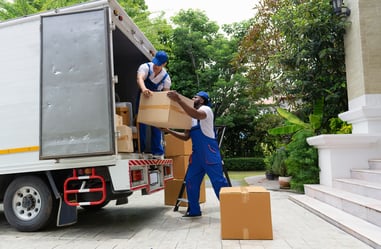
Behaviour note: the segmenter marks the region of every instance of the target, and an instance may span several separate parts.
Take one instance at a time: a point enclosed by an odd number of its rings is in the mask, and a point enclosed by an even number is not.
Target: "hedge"
[[[228,171],[264,171],[265,169],[265,165],[264,160],[263,158],[243,157],[241,158],[224,158],[224,165]]]

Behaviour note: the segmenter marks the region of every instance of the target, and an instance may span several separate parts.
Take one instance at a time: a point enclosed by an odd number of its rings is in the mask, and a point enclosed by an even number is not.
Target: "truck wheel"
[[[53,197],[49,187],[40,177],[34,176],[22,176],[13,180],[6,190],[3,203],[5,216],[9,224],[18,230],[27,232],[32,231],[36,231],[41,229],[48,225],[54,214],[55,207]]]

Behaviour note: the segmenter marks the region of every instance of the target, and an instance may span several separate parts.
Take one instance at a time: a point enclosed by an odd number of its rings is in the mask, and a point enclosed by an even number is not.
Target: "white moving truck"
[[[128,16],[119,4],[113,0],[100,0],[6,21],[0,24],[0,201],[3,205],[4,214],[11,226],[21,231],[35,231],[45,228],[52,223],[60,226],[72,224],[77,221],[77,208],[97,209],[102,207],[112,200],[116,200],[117,204],[128,203],[127,197],[137,190],[146,195],[164,189],[166,181],[172,179],[172,159],[152,160],[144,154],[135,152],[125,153],[118,150],[118,133],[115,115],[116,106],[122,102],[134,107],[137,94],[136,73],[139,65],[151,59],[155,51],[152,45]]]

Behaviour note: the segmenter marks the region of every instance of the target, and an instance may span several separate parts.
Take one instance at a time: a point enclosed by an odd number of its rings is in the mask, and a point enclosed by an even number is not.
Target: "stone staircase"
[[[351,179],[335,179],[332,187],[321,185],[305,185],[305,195],[294,195],[290,196],[291,200],[307,209],[350,234],[374,248],[381,249],[381,160],[371,160],[369,163],[369,169],[351,169]]]

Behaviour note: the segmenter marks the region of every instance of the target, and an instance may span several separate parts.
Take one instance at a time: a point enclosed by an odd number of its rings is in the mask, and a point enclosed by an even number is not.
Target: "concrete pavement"
[[[55,228],[41,232],[25,233],[17,232],[7,224],[0,205],[0,249],[22,249],[26,248],[51,249],[136,249],[251,249],[265,249],[269,248],[280,249],[319,249],[323,248],[328,249],[344,248],[365,249],[370,247],[303,208],[288,199],[289,195],[294,195],[295,193],[277,190],[277,181],[268,181],[262,176],[245,178],[250,185],[261,185],[270,190],[273,230],[274,240],[221,240],[220,231],[220,220],[219,203],[210,187],[206,188],[206,203],[202,204],[203,215],[200,219],[186,220],[180,218],[187,208],[181,206],[178,212],[173,212],[173,207],[164,205],[164,191],[143,197],[138,191],[129,198],[129,204],[117,206],[112,202],[102,210],[90,213],[80,208],[78,223],[69,227]]]

